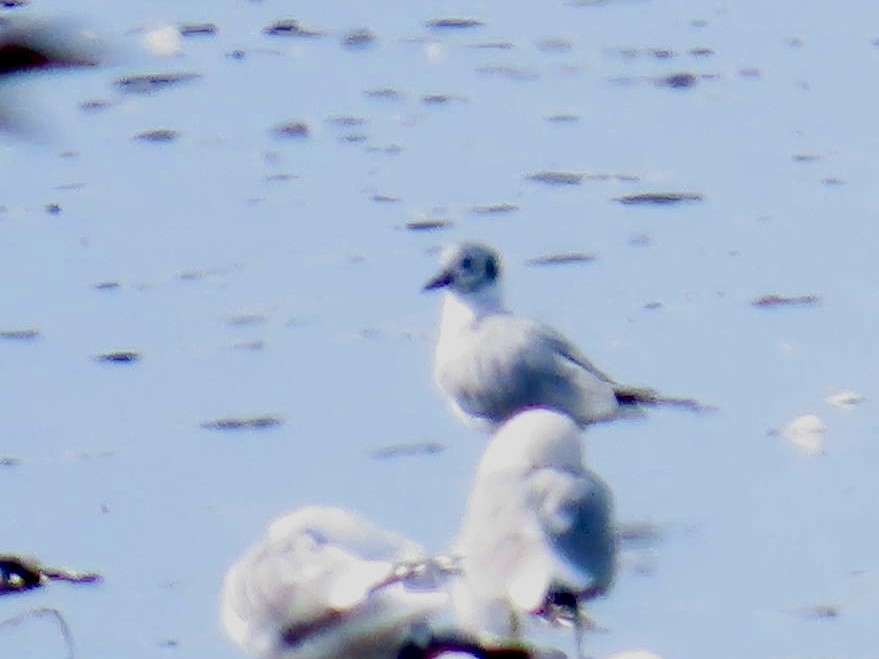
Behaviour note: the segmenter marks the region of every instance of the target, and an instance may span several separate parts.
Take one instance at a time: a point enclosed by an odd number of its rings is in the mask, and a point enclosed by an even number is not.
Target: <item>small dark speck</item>
[[[469,45],[468,48],[484,50],[511,50],[515,48],[514,44],[510,42],[478,42]]]
[[[21,462],[19,458],[14,457],[10,456],[0,456],[0,467],[13,467],[18,466]]]
[[[264,324],[267,320],[265,315],[257,312],[250,313],[246,312],[233,314],[226,318],[226,323],[231,326],[243,327],[246,326],[254,326]]]
[[[526,175],[526,179],[550,185],[577,185],[581,183],[585,175],[578,172],[552,171],[544,171]]]
[[[40,331],[35,328],[24,328],[26,329],[4,330],[0,330],[0,339],[15,340],[25,341],[34,340],[40,337],[41,335]]]
[[[446,445],[436,442],[427,441],[425,442],[403,443],[389,445],[370,451],[369,456],[374,459],[386,459],[424,455],[435,455],[447,449]]]
[[[414,231],[432,231],[446,229],[452,226],[453,223],[449,220],[441,219],[429,219],[425,220],[415,220],[407,222],[404,226],[407,230]]]
[[[62,208],[59,204],[55,203],[48,203],[45,207],[46,212],[53,215],[57,215],[62,212]]]
[[[540,77],[537,72],[523,68],[505,65],[485,65],[476,68],[476,72],[483,75],[488,75],[506,78],[516,81],[521,82],[536,80]]]
[[[140,357],[139,353],[132,351],[116,351],[99,354],[94,357],[95,361],[107,363],[133,363],[139,361]]]
[[[644,309],[649,310],[660,310],[663,306],[662,302],[655,301],[653,302],[649,302],[644,305]]]
[[[671,59],[677,57],[678,53],[673,50],[665,48],[653,48],[648,51],[650,55],[651,55],[656,59],[664,60],[665,59]]]
[[[134,139],[141,141],[156,143],[169,143],[178,139],[180,135],[178,131],[170,129],[155,129],[151,130],[145,131],[139,133],[134,136]]]
[[[348,143],[363,143],[368,139],[366,134],[353,132],[340,136],[340,141]]]
[[[640,194],[628,195],[616,198],[613,200],[626,205],[637,205],[641,204],[664,205],[674,204],[682,202],[689,202],[702,201],[704,197],[701,193],[642,193]]]
[[[635,234],[629,238],[628,243],[630,246],[637,247],[643,247],[652,245],[655,242],[652,236],[648,234]]]
[[[803,46],[805,41],[800,37],[792,37],[787,40],[787,45],[793,48],[799,48]]]
[[[678,89],[693,87],[698,82],[698,78],[696,75],[689,73],[675,73],[657,79],[656,82],[658,85]]]
[[[694,57],[706,57],[714,55],[714,51],[710,48],[704,47],[698,47],[689,49],[689,54]]]
[[[175,639],[165,639],[159,642],[159,647],[171,649],[177,649],[180,644],[179,640]]]
[[[265,346],[264,342],[261,340],[254,340],[250,341],[239,342],[232,345],[232,349],[240,351],[257,352],[264,350]]]
[[[0,3],[0,7],[8,9],[23,7],[29,4],[30,0],[3,0]]]
[[[226,57],[233,60],[237,61],[241,61],[245,59],[247,55],[246,51],[240,49],[236,49],[226,53]]]
[[[814,295],[790,296],[785,296],[777,294],[767,294],[753,300],[751,304],[755,307],[760,308],[770,308],[782,306],[807,306],[819,304],[821,300],[820,296]]]
[[[474,18],[436,18],[426,22],[426,27],[439,30],[452,29],[470,29],[483,26],[483,22]]]
[[[829,176],[822,179],[822,183],[829,186],[835,186],[844,185],[845,181],[838,177]]]
[[[597,257],[593,254],[582,252],[563,252],[561,253],[550,254],[532,258],[527,261],[528,265],[538,266],[557,265],[580,263],[585,263],[595,261]]]
[[[739,70],[738,72],[739,76],[749,78],[758,78],[761,76],[761,72],[759,68],[753,67],[747,67]]]
[[[184,24],[179,26],[179,32],[183,37],[200,36],[211,36],[217,33],[218,29],[216,25],[212,23],[192,23],[190,24]]]
[[[362,28],[351,31],[345,34],[342,40],[342,45],[347,48],[352,49],[364,49],[374,45],[377,39],[377,35],[371,30],[367,28]]]
[[[117,290],[121,287],[121,283],[114,281],[107,281],[103,282],[99,282],[93,285],[93,289],[103,291]]]
[[[282,425],[283,421],[280,417],[268,415],[267,416],[245,417],[226,417],[202,423],[201,427],[209,430],[232,431],[263,430],[275,428]]]
[[[289,173],[277,173],[264,176],[264,181],[269,182],[288,182],[298,180],[299,176],[295,174]]]
[[[322,32],[303,27],[297,19],[282,19],[264,28],[263,33],[268,35],[277,36],[306,37],[306,38],[322,36]]]
[[[810,153],[800,153],[798,154],[793,154],[792,159],[796,162],[814,162],[822,160],[822,156],[818,154]]]
[[[301,121],[291,121],[275,126],[271,131],[272,135],[278,138],[303,138],[308,137],[310,131],[307,124]]]

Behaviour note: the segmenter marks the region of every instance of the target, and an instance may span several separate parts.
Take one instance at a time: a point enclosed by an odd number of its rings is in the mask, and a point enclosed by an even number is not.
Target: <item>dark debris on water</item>
[[[297,19],[283,19],[275,22],[263,29],[263,33],[268,35],[275,36],[303,37],[308,38],[324,36],[322,32],[304,27]]]
[[[24,328],[20,329],[0,330],[0,339],[27,341],[35,340],[41,336],[40,330],[33,328]]]
[[[695,202],[704,200],[704,195],[700,193],[693,193],[685,192],[683,193],[643,193],[630,195],[614,198],[614,201],[627,205],[667,205],[685,202]]]
[[[375,44],[378,38],[375,32],[367,28],[363,28],[350,31],[343,36],[342,40],[342,44],[345,48],[352,49],[363,49],[368,48]]]
[[[168,143],[176,141],[180,137],[180,133],[176,130],[164,128],[143,131],[135,134],[133,139],[140,141],[154,143]]]
[[[597,260],[596,255],[590,253],[571,251],[565,252],[550,254],[532,258],[527,261],[527,265],[538,266],[559,265],[591,262]]]
[[[484,25],[483,21],[470,17],[450,17],[446,18],[436,18],[429,20],[425,23],[426,27],[437,30],[466,29],[470,29],[480,27]]]
[[[453,224],[450,220],[442,219],[427,219],[423,220],[415,220],[407,222],[404,226],[406,230],[415,231],[433,231],[446,229],[452,226]]]
[[[471,213],[479,215],[495,215],[508,214],[519,210],[519,205],[509,202],[501,202],[499,203],[480,205],[475,206],[470,209]]]
[[[772,308],[782,306],[809,306],[821,303],[821,297],[815,294],[796,296],[787,296],[776,294],[768,294],[759,297],[752,301],[752,306],[759,308]]]
[[[275,138],[304,138],[309,136],[310,130],[306,122],[300,121],[290,121],[276,126],[272,128],[271,133]]]
[[[190,23],[180,25],[178,29],[180,34],[185,37],[200,36],[211,36],[217,33],[218,29],[216,25],[212,23]]]
[[[54,568],[45,566],[34,560],[10,554],[0,554],[0,595],[21,592],[45,586],[50,581],[63,581],[73,583],[95,583],[103,580],[99,573],[71,571],[65,568]]]
[[[115,351],[111,352],[103,353],[94,356],[94,360],[102,363],[125,364],[135,363],[140,360],[140,353],[133,351]]]
[[[420,442],[393,444],[372,450],[368,456],[374,459],[389,459],[403,457],[409,457],[421,455],[433,455],[446,450],[447,446],[438,442],[427,441]]]
[[[201,427],[210,430],[231,431],[265,430],[275,428],[283,425],[283,419],[277,416],[271,415],[263,415],[265,416],[243,417],[226,417],[201,423]]]
[[[149,74],[127,76],[116,80],[115,85],[122,91],[128,93],[147,94],[201,78],[201,74],[190,72],[167,72],[169,73]]]

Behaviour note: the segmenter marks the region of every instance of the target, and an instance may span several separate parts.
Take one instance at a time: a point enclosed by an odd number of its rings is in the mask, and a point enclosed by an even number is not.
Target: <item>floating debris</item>
[[[655,79],[655,83],[659,86],[663,86],[678,89],[689,88],[694,86],[699,81],[699,77],[690,73],[675,73]]]
[[[298,175],[287,172],[282,173],[278,173],[274,174],[266,175],[263,180],[267,182],[287,182],[297,180],[300,178]]]
[[[791,612],[795,616],[805,620],[826,620],[838,618],[840,614],[839,607],[835,605],[823,604],[818,604],[801,607]]]
[[[175,141],[179,138],[180,134],[178,131],[171,129],[153,129],[138,133],[132,138],[136,140],[155,143],[169,143]]]
[[[540,77],[537,72],[517,67],[505,65],[484,65],[476,68],[476,72],[480,74],[504,77],[521,82],[535,80]]]
[[[543,52],[554,53],[565,53],[569,52],[573,49],[573,45],[570,40],[559,37],[552,37],[548,38],[542,39],[537,42],[537,48]]]
[[[262,351],[265,347],[263,340],[253,340],[251,341],[245,341],[236,343],[231,346],[235,350],[255,352]]]
[[[488,49],[505,50],[511,50],[515,48],[515,44],[511,42],[478,42],[466,46],[469,48],[490,50]]]
[[[140,354],[134,351],[115,351],[113,352],[104,353],[93,356],[95,361],[107,363],[133,363],[140,360]]]
[[[658,205],[665,205],[674,204],[682,202],[691,202],[702,201],[704,198],[701,193],[639,193],[641,194],[628,195],[621,197],[614,198],[614,201],[627,205],[649,204]]]
[[[799,153],[794,155],[793,153],[792,160],[796,162],[816,162],[822,160],[822,156],[820,154],[810,153]]]
[[[405,229],[412,231],[432,231],[446,229],[453,226],[453,222],[445,219],[425,219],[423,220],[413,220],[408,222],[404,225]]]
[[[368,124],[370,122],[365,117],[357,116],[339,116],[337,117],[332,117],[326,120],[329,124],[342,127],[347,127],[351,128],[356,127],[360,127]]]
[[[156,92],[170,87],[201,78],[201,74],[190,72],[170,72],[172,73],[150,74],[127,76],[119,79],[115,81],[115,85],[122,91],[128,93],[147,94]]]
[[[565,252],[561,253],[551,254],[533,258],[526,261],[528,265],[538,266],[572,264],[575,263],[583,263],[595,261],[598,258],[593,254],[582,252]]]
[[[99,282],[92,285],[95,290],[107,291],[112,290],[118,290],[121,286],[120,282],[114,281],[106,281],[104,282]]]
[[[792,443],[799,449],[806,453],[811,455],[820,453],[823,449],[826,426],[821,418],[813,414],[806,414],[795,418],[780,431],[781,436]]]
[[[22,461],[18,458],[10,456],[0,456],[0,467],[13,467],[18,466]]]
[[[228,325],[241,327],[246,326],[254,326],[264,324],[267,319],[265,315],[259,312],[243,312],[226,316],[226,322]]]
[[[403,99],[403,95],[397,90],[390,88],[378,88],[380,89],[368,90],[364,92],[367,97],[373,99],[377,99],[393,101],[400,101]]]
[[[377,41],[377,35],[371,30],[367,28],[361,28],[349,32],[344,35],[342,39],[342,45],[347,48],[352,49],[362,49],[370,47]]]
[[[22,328],[24,329],[4,330],[0,330],[0,339],[15,340],[27,341],[39,338],[41,334],[40,330],[33,328]]]
[[[390,445],[373,450],[369,453],[369,457],[376,459],[387,459],[403,457],[409,457],[421,455],[433,455],[446,450],[447,446],[439,442],[424,441],[426,442],[403,443]]]
[[[837,186],[844,185],[845,181],[841,178],[833,176],[829,176],[821,179],[821,181],[824,185],[833,186]]]
[[[50,581],[63,581],[73,583],[93,583],[101,581],[101,575],[91,572],[81,572],[73,571],[62,568],[53,568],[45,566],[34,560],[12,555],[0,555],[0,595],[25,591],[43,586]]]
[[[431,29],[441,30],[458,29],[470,29],[480,27],[484,25],[483,21],[473,18],[463,17],[461,18],[442,18],[432,19],[426,22],[425,26]]]
[[[752,301],[752,306],[759,308],[768,308],[780,306],[805,306],[817,304],[821,302],[820,296],[815,295],[785,296],[777,294],[766,294]]]
[[[661,309],[664,306],[662,302],[658,301],[648,302],[642,307],[646,310],[652,311]]]
[[[191,24],[183,24],[178,27],[179,32],[183,37],[200,36],[213,36],[219,31],[216,25],[212,23],[193,23]]]
[[[845,390],[831,395],[826,398],[826,402],[835,407],[847,410],[853,409],[857,405],[865,401],[866,399],[863,395],[851,390]]]
[[[339,137],[339,140],[343,142],[357,144],[366,142],[368,138],[367,134],[361,133],[348,133]]]
[[[616,536],[620,543],[625,548],[647,548],[656,546],[663,539],[664,535],[662,527],[657,523],[648,521],[636,521],[638,522],[619,523],[616,529]]]
[[[322,32],[303,27],[299,21],[295,19],[281,19],[263,29],[264,34],[275,36],[302,37],[309,38],[323,36]]]
[[[479,205],[475,206],[470,209],[470,212],[479,215],[495,215],[506,214],[520,210],[517,204],[507,202],[495,203],[497,204]]]
[[[739,70],[737,74],[741,77],[750,78],[759,78],[762,74],[759,68],[753,67],[747,67]]]
[[[232,431],[259,430],[265,430],[278,427],[283,424],[283,420],[279,417],[270,415],[265,416],[247,417],[232,417],[222,418],[202,423],[201,427],[209,430]]]
[[[444,105],[454,101],[467,101],[464,97],[447,94],[437,93],[424,95],[421,99],[421,102],[428,105]]]
[[[381,203],[397,203],[401,200],[399,197],[392,195],[376,193],[371,195],[370,199],[374,202]]]
[[[289,138],[304,138],[309,136],[310,132],[308,125],[302,121],[291,121],[279,125],[272,128],[271,132],[274,137],[286,139]]]
[[[87,112],[93,112],[107,109],[113,105],[112,101],[105,99],[91,99],[80,103],[79,106],[80,110]]]
[[[45,205],[45,211],[52,215],[57,215],[62,212],[62,208],[60,204],[54,203],[49,203]]]
[[[577,172],[555,171],[542,171],[531,174],[525,175],[525,179],[551,185],[579,185],[585,177],[585,173]]]
[[[578,115],[570,113],[559,113],[544,117],[545,120],[552,123],[567,124],[575,123],[580,121],[581,117]]]
[[[705,47],[696,47],[692,48],[688,51],[691,56],[696,57],[706,57],[711,56],[715,54],[711,48]]]

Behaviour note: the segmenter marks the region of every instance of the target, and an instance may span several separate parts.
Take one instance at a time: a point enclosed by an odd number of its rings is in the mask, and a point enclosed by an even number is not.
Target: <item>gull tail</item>
[[[614,392],[617,402],[621,407],[626,408],[641,406],[673,406],[687,409],[693,412],[703,412],[712,411],[717,408],[712,405],[708,405],[692,398],[666,396],[650,388],[621,385],[615,385]]]

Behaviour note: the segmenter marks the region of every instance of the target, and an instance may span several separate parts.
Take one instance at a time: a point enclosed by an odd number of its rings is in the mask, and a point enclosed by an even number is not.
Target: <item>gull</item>
[[[449,596],[439,586],[424,552],[418,545],[345,510],[326,506],[307,506],[272,521],[263,537],[232,565],[226,574],[221,597],[221,621],[229,638],[242,648],[263,659],[395,659],[403,648],[412,648],[413,639],[431,616],[446,604]]]
[[[445,289],[434,361],[434,378],[457,415],[465,421],[490,432],[518,411],[531,407],[548,407],[564,412],[582,426],[638,412],[641,405],[675,405],[700,410],[705,408],[695,400],[663,396],[652,389],[621,385],[596,367],[570,342],[554,329],[530,319],[515,315],[505,307],[501,291],[502,269],[499,254],[486,244],[464,242],[442,250],[441,272],[424,286],[423,291]]]
[[[503,639],[521,639],[523,623],[534,616],[555,623],[571,622],[574,626],[578,651],[584,626],[588,621],[582,609],[585,601],[604,594],[612,584],[616,567],[616,535],[614,531],[612,494],[606,483],[584,465],[579,428],[571,418],[554,410],[535,408],[518,413],[504,424],[490,440],[478,467],[454,550],[460,557],[461,574],[452,593],[459,624],[477,633]]]

